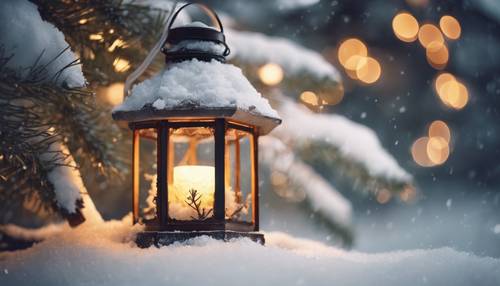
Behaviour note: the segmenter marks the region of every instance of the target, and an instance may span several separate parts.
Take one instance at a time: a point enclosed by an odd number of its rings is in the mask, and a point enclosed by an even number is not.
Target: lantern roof
[[[278,114],[269,103],[251,84],[238,67],[215,60],[206,61],[195,59],[169,63],[166,68],[157,75],[134,86],[130,94],[121,105],[115,107],[112,115],[115,120],[122,120],[131,122],[164,119],[225,118],[259,127],[260,134],[266,134],[282,122]],[[207,47],[213,50],[214,46],[192,43],[197,49]]]

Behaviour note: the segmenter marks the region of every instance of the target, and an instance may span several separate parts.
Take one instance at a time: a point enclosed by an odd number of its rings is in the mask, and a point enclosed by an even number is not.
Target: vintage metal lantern
[[[229,53],[222,25],[215,12],[203,5],[198,4],[211,16],[214,28],[197,22],[172,28],[172,24],[181,10],[191,4],[185,4],[173,16],[169,24],[169,33],[162,50],[166,57],[166,67],[160,74],[135,86],[125,101],[112,112],[115,120],[126,121],[133,132],[132,194],[133,202],[133,222],[146,225],[143,231],[137,235],[137,244],[142,247],[164,245],[202,235],[206,235],[225,240],[235,237],[245,236],[264,244],[264,237],[259,232],[258,139],[281,123],[279,116],[250,84],[239,68],[225,63],[225,58]],[[141,202],[148,192],[151,196],[149,210],[142,209]],[[151,159],[147,166],[143,166],[145,157]]]

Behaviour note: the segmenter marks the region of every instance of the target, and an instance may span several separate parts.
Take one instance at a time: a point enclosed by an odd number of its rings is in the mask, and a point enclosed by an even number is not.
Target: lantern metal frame
[[[143,247],[167,245],[176,241],[181,241],[203,235],[207,235],[218,239],[227,240],[238,237],[247,237],[264,245],[264,237],[259,231],[258,137],[265,135],[281,123],[281,119],[260,114],[253,107],[248,110],[239,108],[236,104],[223,107],[201,107],[194,103],[184,103],[178,106],[172,106],[166,109],[156,109],[150,103],[138,110],[116,110],[112,114],[114,120],[126,121],[133,133],[132,184],[132,198],[133,224],[144,223],[145,230],[137,234],[136,241],[138,246]],[[214,147],[214,167],[215,171],[214,182],[214,199],[213,216],[202,220],[177,220],[169,217],[169,172],[173,172],[173,164],[171,160],[174,149],[170,150],[170,131],[175,129],[196,127],[213,129]],[[213,59],[223,62],[230,51],[226,44],[222,25],[216,13],[207,6],[199,3],[189,3],[184,5],[175,13],[168,26],[169,35],[163,45],[174,44],[183,40],[201,40],[223,44],[226,48],[222,55],[195,51],[170,52],[163,48],[167,63],[195,59],[209,61]],[[243,132],[250,137],[251,195],[252,199],[251,222],[226,219],[226,166],[230,167],[226,157],[229,146],[226,140],[229,129]],[[157,156],[157,178],[156,217],[150,220],[146,219],[140,220],[139,200],[140,194],[140,136],[156,140]],[[186,27],[172,28],[172,25],[180,11],[192,4],[200,6],[211,18],[213,23],[219,27],[220,31],[202,27]],[[125,91],[126,95],[131,84],[144,69],[140,68],[127,79]],[[143,129],[153,129],[155,134],[140,134]],[[235,147],[239,163],[241,150]],[[240,178],[241,172],[237,171],[235,178]],[[239,145],[239,139],[236,135],[235,145]],[[235,193],[240,184],[235,182]],[[147,66],[148,59],[142,64]]]
[[[141,136],[156,140],[157,150],[157,183],[156,218],[152,220],[143,220],[146,229],[137,235],[136,242],[141,247],[167,245],[176,241],[188,239],[202,235],[207,235],[218,239],[227,240],[237,237],[247,237],[259,243],[264,243],[264,236],[259,232],[259,200],[258,167],[258,145],[259,137],[268,133],[281,123],[280,119],[259,115],[233,107],[209,109],[201,108],[163,110],[156,110],[149,106],[137,111],[123,111],[113,113],[113,119],[128,121],[133,134],[132,182],[133,180],[132,196],[133,224],[140,222],[139,218],[140,142]],[[169,165],[169,142],[170,130],[191,127],[210,128],[214,130],[214,159],[215,175],[214,214],[213,218],[202,220],[177,220],[169,218],[168,211],[168,179]],[[227,131],[231,129],[245,132],[250,136],[250,140],[252,211],[252,222],[227,220],[225,216],[226,166],[226,148],[229,148],[226,139]],[[156,136],[141,135],[141,130],[150,129],[155,130]]]

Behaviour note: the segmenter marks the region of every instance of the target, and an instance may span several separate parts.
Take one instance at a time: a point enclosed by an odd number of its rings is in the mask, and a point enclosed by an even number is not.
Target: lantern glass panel
[[[253,201],[253,170],[252,146],[253,142],[251,133],[231,128],[226,131],[226,152],[225,160],[226,164],[225,173],[226,191],[225,198],[226,220],[238,222],[247,222],[252,223]]]
[[[183,128],[170,129],[168,151],[167,175],[168,187],[168,211],[170,219],[175,220],[205,220],[213,217],[214,211],[215,179],[215,150],[214,129],[206,127],[185,127]]]
[[[156,187],[157,167],[157,140],[156,138],[157,134],[155,128],[144,129],[138,130],[139,134],[139,146],[138,159],[141,163],[138,164],[139,168],[138,180],[139,180],[138,184],[139,190],[137,194],[139,216],[145,219],[153,219],[156,215],[156,206],[154,203],[154,199],[157,191]]]

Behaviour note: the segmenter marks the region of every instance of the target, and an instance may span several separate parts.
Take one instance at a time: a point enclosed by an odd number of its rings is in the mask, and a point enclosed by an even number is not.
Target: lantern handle
[[[168,36],[170,26],[173,21],[173,15],[179,1],[175,1],[172,5],[172,9],[169,11],[165,26],[161,36],[159,40],[148,54],[143,62],[126,78],[124,86],[124,99],[129,95],[132,84],[139,78],[148,67],[156,56],[163,46]]]
[[[182,10],[188,6],[193,5],[193,4],[198,6],[211,18],[212,22],[213,25],[217,24],[218,27],[221,33],[224,33],[222,22],[214,10],[208,6],[204,4],[195,2],[191,2],[183,5],[175,12],[168,26],[168,30],[170,30],[178,15]]]

